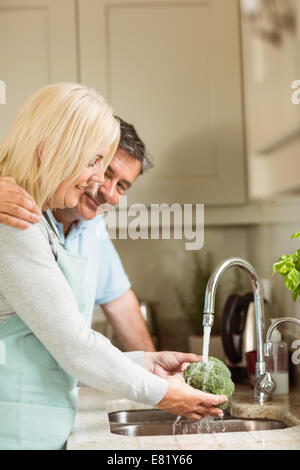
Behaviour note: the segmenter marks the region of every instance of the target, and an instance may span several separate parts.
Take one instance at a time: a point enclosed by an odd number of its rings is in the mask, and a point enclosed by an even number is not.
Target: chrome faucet
[[[265,356],[270,356],[272,352],[272,346],[271,337],[274,330],[281,323],[285,322],[289,322],[294,323],[300,326],[300,320],[292,317],[283,317],[276,320],[272,323],[268,329],[266,336],[266,342],[264,346],[264,350]]]
[[[257,355],[256,370],[256,376],[254,392],[254,398],[261,403],[271,399],[273,392],[275,388],[275,384],[270,373],[266,371],[266,364],[264,356],[264,345],[263,341],[264,327],[264,305],[263,292],[261,282],[255,270],[251,264],[242,258],[231,258],[220,263],[210,277],[206,288],[203,321],[203,326],[213,326],[214,320],[215,298],[217,286],[221,277],[226,270],[231,267],[239,267],[247,273],[250,279],[254,295],[254,300],[256,324]]]

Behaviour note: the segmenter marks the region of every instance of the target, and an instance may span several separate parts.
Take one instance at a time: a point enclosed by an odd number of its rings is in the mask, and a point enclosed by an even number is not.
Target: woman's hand
[[[32,196],[27,193],[24,189],[17,185],[14,179],[10,177],[0,177],[0,223],[21,229],[25,229],[30,227],[30,224],[38,223],[40,221],[41,211],[36,205],[35,201]]]
[[[164,397],[156,406],[165,411],[178,415],[183,415],[193,420],[197,421],[201,420],[204,416],[209,415],[221,418],[223,415],[223,411],[215,407],[218,405],[224,403],[228,398],[224,395],[218,395],[210,394],[197,390],[186,384],[182,376],[178,375],[170,376],[165,379],[168,381],[168,390]]]
[[[160,352],[144,352],[144,364],[146,369],[150,372],[163,378],[165,378],[171,375],[179,374],[183,374],[183,372],[190,363],[198,361],[202,361],[202,357],[192,353],[186,353],[167,351]]]
[[[164,351],[162,352],[144,352],[144,363],[147,370],[161,377],[165,378],[168,382],[168,390],[165,396],[156,406],[161,409],[177,415],[183,415],[189,418],[197,421],[208,415],[219,417],[224,416],[222,411],[215,406],[224,403],[227,399],[226,395],[218,395],[210,394],[197,390],[186,384],[182,376],[183,372],[190,363],[198,361],[202,361],[202,357],[195,354],[176,352]]]

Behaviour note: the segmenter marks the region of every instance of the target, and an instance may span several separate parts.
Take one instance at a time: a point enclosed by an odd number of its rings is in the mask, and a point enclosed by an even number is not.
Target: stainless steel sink
[[[176,419],[176,415],[157,409],[148,409],[146,410],[135,410],[125,411],[113,412],[109,414],[109,419],[110,423],[129,424],[133,423],[135,424],[139,423],[162,422],[168,421],[173,423]]]
[[[109,414],[109,420],[111,424],[117,423],[120,424],[130,424],[158,422],[166,422],[164,421],[173,422],[176,420],[176,415],[157,409],[147,409],[145,410],[133,410],[125,411],[113,412]],[[228,419],[230,415],[225,409],[224,414],[224,419]],[[187,421],[186,417],[181,419]]]
[[[130,436],[149,436],[162,435],[195,434],[230,432],[260,431],[265,430],[283,429],[287,427],[285,424],[279,421],[265,420],[254,420],[235,418],[226,413],[223,420],[218,419],[206,418],[198,422],[189,421],[185,417],[177,421],[174,415],[160,410],[155,409],[153,410],[135,410],[110,413],[109,417],[111,432],[116,434]]]

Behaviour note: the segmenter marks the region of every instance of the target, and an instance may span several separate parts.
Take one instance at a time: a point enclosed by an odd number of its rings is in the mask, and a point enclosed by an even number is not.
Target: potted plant
[[[286,286],[293,294],[293,299],[295,302],[300,294],[300,248],[295,253],[291,255],[287,254],[280,257],[277,262],[273,264],[273,274],[279,273],[283,278]],[[300,231],[291,236],[291,239],[300,238]]]

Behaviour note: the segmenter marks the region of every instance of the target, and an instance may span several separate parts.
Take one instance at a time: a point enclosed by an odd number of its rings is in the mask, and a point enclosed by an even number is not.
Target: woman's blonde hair
[[[109,151],[104,162],[104,168],[108,165],[118,147],[120,132],[119,122],[114,118],[112,110],[102,97],[95,91],[77,83],[58,83],[49,85],[39,90],[31,96],[21,109],[6,138],[0,147],[0,176],[12,176],[16,181],[20,185],[35,198],[37,205],[41,208],[46,201],[51,201],[56,190],[61,182],[71,177],[74,181],[96,156],[102,146]],[[38,156],[40,151],[42,155],[39,160]]]

